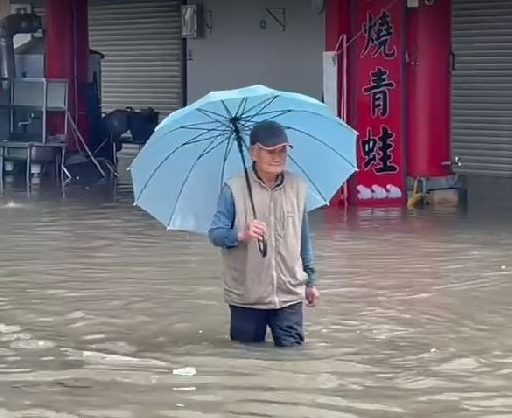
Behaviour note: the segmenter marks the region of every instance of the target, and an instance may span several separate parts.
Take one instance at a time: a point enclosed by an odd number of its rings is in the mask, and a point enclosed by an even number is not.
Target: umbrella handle
[[[264,259],[267,255],[267,242],[265,238],[264,237],[259,239],[258,240],[258,248],[261,255]]]
[[[239,151],[244,169],[245,179],[248,192],[250,199],[252,211],[254,219],[257,219],[255,206],[254,204],[252,188],[251,180],[250,180],[245,158],[243,146],[243,141],[238,124],[238,120],[232,118],[231,122],[233,126],[235,137],[237,141]],[[267,242],[264,236],[258,240],[258,248],[261,255],[264,259],[267,255]]]

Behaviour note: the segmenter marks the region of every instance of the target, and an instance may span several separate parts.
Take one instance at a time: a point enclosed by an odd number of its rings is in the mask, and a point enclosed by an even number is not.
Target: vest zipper
[[[271,211],[272,233],[272,270],[273,290],[273,294],[276,306],[276,308],[279,308],[279,301],[277,293],[277,280],[276,267],[275,262],[276,264],[275,235],[276,228],[275,224],[274,199],[274,192],[270,190],[270,207]]]

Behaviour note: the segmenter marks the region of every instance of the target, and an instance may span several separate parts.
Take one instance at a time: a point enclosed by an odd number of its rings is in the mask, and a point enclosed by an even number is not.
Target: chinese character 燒
[[[386,126],[382,126],[380,134],[376,137],[370,128],[368,128],[366,138],[361,140],[361,151],[364,158],[363,167],[366,170],[372,167],[376,174],[396,173],[399,169],[393,162],[393,153],[392,153],[394,146],[393,142],[394,138],[394,133]]]
[[[366,38],[363,50],[361,56],[364,57],[373,45],[374,50],[371,56],[373,58],[380,54],[387,59],[392,59],[396,57],[397,53],[396,45],[390,46],[390,42],[394,33],[394,28],[391,22],[391,16],[387,11],[383,10],[377,18],[374,17],[370,10],[367,14],[367,19],[363,26],[363,32]]]
[[[378,114],[385,119],[389,114],[389,89],[393,89],[396,84],[392,81],[388,80],[389,71],[386,70],[378,66],[374,71],[370,73],[371,80],[371,84],[363,88],[363,94],[371,94],[371,108],[372,116],[374,117]]]

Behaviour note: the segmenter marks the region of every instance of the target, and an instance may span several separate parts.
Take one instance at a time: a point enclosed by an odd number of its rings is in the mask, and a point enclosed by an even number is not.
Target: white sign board
[[[338,56],[336,52],[332,51],[324,51],[323,56],[323,102],[332,110],[335,115],[338,115]]]

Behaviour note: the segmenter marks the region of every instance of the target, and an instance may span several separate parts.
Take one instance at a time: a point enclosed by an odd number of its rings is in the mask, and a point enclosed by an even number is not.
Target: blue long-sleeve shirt
[[[223,248],[232,248],[238,246],[238,231],[234,225],[236,212],[234,200],[231,189],[227,184],[225,184],[219,197],[218,206],[217,210],[213,218],[209,232],[209,238],[213,245]],[[308,212],[304,211],[301,233],[301,258],[304,272],[308,275],[307,286],[312,288],[316,283],[313,250],[307,213]]]

